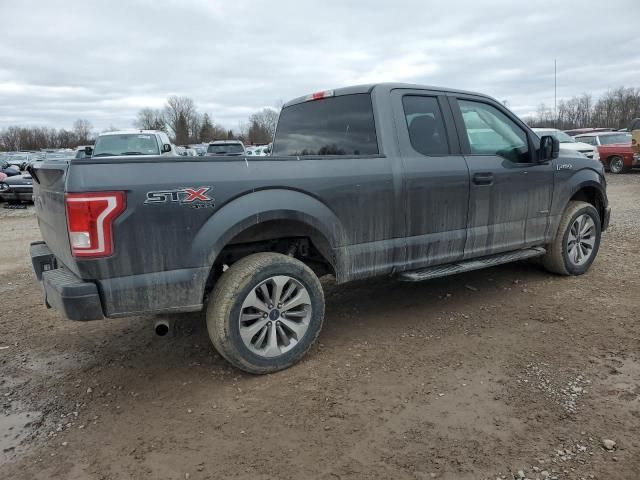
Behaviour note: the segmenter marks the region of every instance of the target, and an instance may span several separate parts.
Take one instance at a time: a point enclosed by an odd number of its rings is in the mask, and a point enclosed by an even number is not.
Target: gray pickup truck
[[[375,84],[321,92],[290,101],[282,109],[270,157],[185,157],[135,156],[45,161],[32,169],[37,217],[43,241],[31,245],[32,264],[44,290],[45,302],[73,320],[90,320],[155,312],[205,311],[212,344],[233,365],[248,372],[265,373],[286,368],[302,358],[319,335],[326,307],[319,277],[331,273],[339,283],[386,274],[405,281],[418,281],[533,257],[557,275],[583,275],[593,262],[610,215],[602,164],[578,153],[560,152],[558,142],[550,136],[538,138],[524,123],[496,100],[481,94],[404,84]]]

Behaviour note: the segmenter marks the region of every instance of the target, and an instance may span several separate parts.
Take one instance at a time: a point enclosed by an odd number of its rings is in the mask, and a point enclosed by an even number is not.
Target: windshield
[[[233,143],[227,144],[212,144],[208,146],[207,153],[221,154],[225,154],[244,153],[244,149],[241,144]]]
[[[96,141],[94,150],[93,157],[127,155],[159,155],[158,145],[154,135],[150,134],[136,133],[131,134],[119,134],[99,136]]]
[[[543,130],[535,129],[535,133],[540,137],[549,135],[557,139],[561,143],[575,143],[575,139],[570,136],[564,132],[557,130]]]
[[[626,144],[631,142],[631,136],[627,133],[619,133],[621,134],[600,135],[600,145],[622,144]]]

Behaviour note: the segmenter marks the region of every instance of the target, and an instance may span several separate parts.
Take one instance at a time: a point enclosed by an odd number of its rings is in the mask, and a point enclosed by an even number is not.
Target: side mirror
[[[171,145],[169,144],[163,144],[162,149],[162,153],[168,153],[172,151]]]
[[[91,156],[93,152],[93,147],[89,146],[86,146],[84,150],[84,152],[86,156]]]
[[[558,158],[560,145],[558,140],[552,136],[546,135],[541,137],[540,142],[540,153],[539,157],[540,161],[547,161],[552,160]]]

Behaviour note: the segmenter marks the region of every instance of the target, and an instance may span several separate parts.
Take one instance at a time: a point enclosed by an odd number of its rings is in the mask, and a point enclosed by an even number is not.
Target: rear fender
[[[347,238],[343,227],[336,216],[328,207],[312,196],[293,190],[272,189],[253,192],[237,198],[220,208],[203,226],[195,236],[192,253],[195,264],[212,266],[223,248],[236,236],[247,229],[263,222],[278,220],[291,220],[305,224],[322,235],[332,250],[347,243]],[[339,270],[342,262],[337,258],[334,267]]]

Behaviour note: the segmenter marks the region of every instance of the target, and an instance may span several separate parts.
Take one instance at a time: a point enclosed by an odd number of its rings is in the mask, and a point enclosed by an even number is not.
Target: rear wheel
[[[215,347],[222,356],[236,367],[250,373],[263,374],[285,369],[301,359],[319,336],[324,316],[324,298],[321,285],[315,274],[303,263],[291,257],[276,253],[258,253],[243,258],[231,266],[222,276],[213,290],[207,310],[207,324],[209,335]]]
[[[628,170],[625,166],[623,158],[619,156],[615,156],[610,158],[609,163],[609,168],[610,172],[616,174],[623,173]]]
[[[562,275],[580,275],[585,273],[590,267],[598,252],[601,236],[601,226],[599,214],[591,204],[579,201],[570,201],[561,219],[559,227],[553,242],[547,246],[547,253],[542,258],[543,264],[547,270]]]

